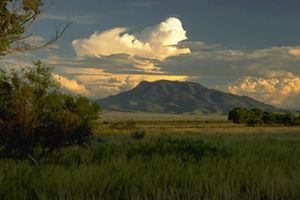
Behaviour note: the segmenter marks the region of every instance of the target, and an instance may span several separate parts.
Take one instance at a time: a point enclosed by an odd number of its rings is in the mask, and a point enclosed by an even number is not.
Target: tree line
[[[264,111],[258,108],[247,109],[247,108],[238,107],[231,110],[228,114],[228,119],[233,122],[239,124],[245,124],[249,126],[271,125],[275,125],[294,126],[300,126],[300,116],[292,113],[279,113]]]

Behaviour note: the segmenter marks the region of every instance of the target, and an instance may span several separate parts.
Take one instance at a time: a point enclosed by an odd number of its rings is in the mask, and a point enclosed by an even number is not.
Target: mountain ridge
[[[152,82],[142,81],[134,88],[128,91],[122,92],[97,101],[102,108],[106,110],[116,111],[131,112],[169,113],[186,114],[188,113],[193,114],[227,114],[232,109],[236,107],[257,108],[267,111],[272,111],[279,112],[283,110],[246,96],[240,96],[208,88],[198,83],[192,82],[187,82],[163,80]]]

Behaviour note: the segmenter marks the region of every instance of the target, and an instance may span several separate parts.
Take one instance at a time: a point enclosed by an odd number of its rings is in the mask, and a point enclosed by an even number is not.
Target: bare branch
[[[1,0],[0,7],[0,56],[2,56],[9,53],[18,52],[30,51],[48,47],[53,44],[62,37],[65,32],[72,23],[69,21],[66,22],[62,28],[56,28],[55,32],[51,39],[45,42],[41,45],[37,45],[31,44],[26,41],[32,34],[23,35],[28,32],[32,25],[54,2],[54,0],[49,0],[50,2],[49,6],[42,10],[41,8],[42,4],[42,0],[16,0],[12,1],[8,0]]]
[[[54,34],[51,39],[44,43],[45,44],[34,46],[36,45],[29,44],[28,42],[24,41],[33,35],[28,35],[24,37],[17,43],[15,47],[9,48],[8,51],[10,53],[17,52],[32,51],[49,47],[50,46],[57,42],[64,34],[69,27],[72,23],[71,22],[67,22],[64,26],[63,28],[57,28],[56,26],[56,30]]]

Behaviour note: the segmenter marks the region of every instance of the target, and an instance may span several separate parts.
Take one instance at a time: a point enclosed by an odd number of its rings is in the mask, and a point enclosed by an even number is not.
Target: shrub
[[[263,121],[259,118],[255,117],[254,117],[247,119],[247,121],[246,122],[247,126],[258,126],[263,125]]]
[[[260,109],[256,108],[249,110],[245,108],[242,108],[238,107],[230,111],[228,115],[228,119],[236,123],[240,124],[245,123],[249,126],[255,126],[267,124],[276,124],[288,126],[293,126],[300,125],[300,116],[290,113],[280,113],[264,112]]]
[[[110,128],[113,129],[127,130],[131,130],[136,128],[136,122],[131,120],[127,121],[125,121],[115,122],[110,125]]]
[[[296,126],[300,126],[300,116],[298,116],[295,120],[295,124]]]
[[[19,71],[13,70],[0,72],[0,146],[5,154],[11,154],[20,156],[33,155],[35,148],[39,147],[43,149],[43,153],[49,151],[65,146],[77,144],[81,145],[85,143],[91,134],[92,121],[98,117],[99,107],[86,98],[79,96],[75,97],[65,94],[60,91],[59,85],[52,77],[51,71],[40,62],[35,62],[35,67],[31,68],[23,68]]]
[[[136,130],[132,132],[131,135],[132,138],[138,140],[140,140],[144,138],[146,134],[146,131],[144,130]]]
[[[248,109],[239,107],[237,107],[230,111],[228,115],[228,119],[234,122],[235,123],[245,123],[247,119]]]
[[[134,145],[127,153],[128,160],[132,160],[131,159],[139,156],[147,161],[155,155],[163,157],[170,156],[174,156],[185,161],[191,159],[197,160],[201,160],[204,156],[209,155],[214,155],[227,156],[228,153],[221,149],[216,148],[204,143],[202,140],[197,140],[186,138],[188,139],[180,139],[168,138],[170,139],[165,139],[151,140],[146,143],[138,143],[138,145]]]
[[[276,123],[276,114],[275,114],[271,112],[264,112],[262,118],[264,124],[272,124]]]

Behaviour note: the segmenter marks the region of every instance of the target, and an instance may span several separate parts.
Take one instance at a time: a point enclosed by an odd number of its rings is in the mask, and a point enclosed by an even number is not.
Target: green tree
[[[242,124],[240,123],[245,123],[247,119],[248,111],[249,113],[248,109],[239,107],[237,107],[230,111],[228,115],[228,119],[234,122],[235,123]]]
[[[35,62],[34,67],[8,71],[0,70],[0,151],[3,153],[17,155],[22,157],[26,155],[32,157],[36,148],[41,147],[45,153],[54,149],[70,145],[79,144],[84,144],[92,132],[92,121],[98,118],[99,107],[84,97],[75,97],[62,93],[57,82],[53,80],[51,71],[40,62]],[[68,22],[61,30],[57,29],[54,35],[50,40],[39,46],[34,46],[25,41],[29,36],[28,31],[33,23],[42,13],[43,0],[0,0],[0,57],[13,52],[31,50],[48,46],[53,43],[61,37],[70,24]]]
[[[85,144],[87,140],[92,134],[92,122],[98,118],[99,107],[88,99],[84,97],[75,97],[62,93],[57,82],[53,80],[51,72],[49,68],[43,66],[41,62],[36,62],[34,68],[24,68],[19,71],[13,70],[0,72],[0,146],[5,154],[15,153],[22,157],[28,155],[33,156],[35,148],[40,147],[46,152],[51,151],[58,148],[76,144],[81,145]]]
[[[261,119],[263,116],[263,111],[261,109],[257,108],[254,108],[250,110],[257,118]]]
[[[246,117],[246,121],[245,119],[247,125],[250,126],[258,126],[263,125],[263,121],[262,119],[263,115],[263,111],[261,109],[257,108],[253,108],[253,109],[247,111]]]
[[[286,126],[294,126],[296,121],[296,116],[293,114],[290,113],[286,114],[282,114],[280,118],[282,124],[284,124]]]
[[[250,126],[259,126],[263,125],[262,115],[260,114],[263,112],[259,113],[261,112],[257,113],[259,112],[255,112],[259,110],[258,108],[258,110],[256,109],[254,110],[253,108],[252,110],[248,110],[248,112],[246,116],[246,120],[245,120],[247,125]]]
[[[299,114],[295,120],[295,124],[296,126],[300,126],[300,116]]]
[[[275,114],[271,112],[263,112],[262,121],[263,119],[264,124],[275,124],[276,122],[276,114]]]

